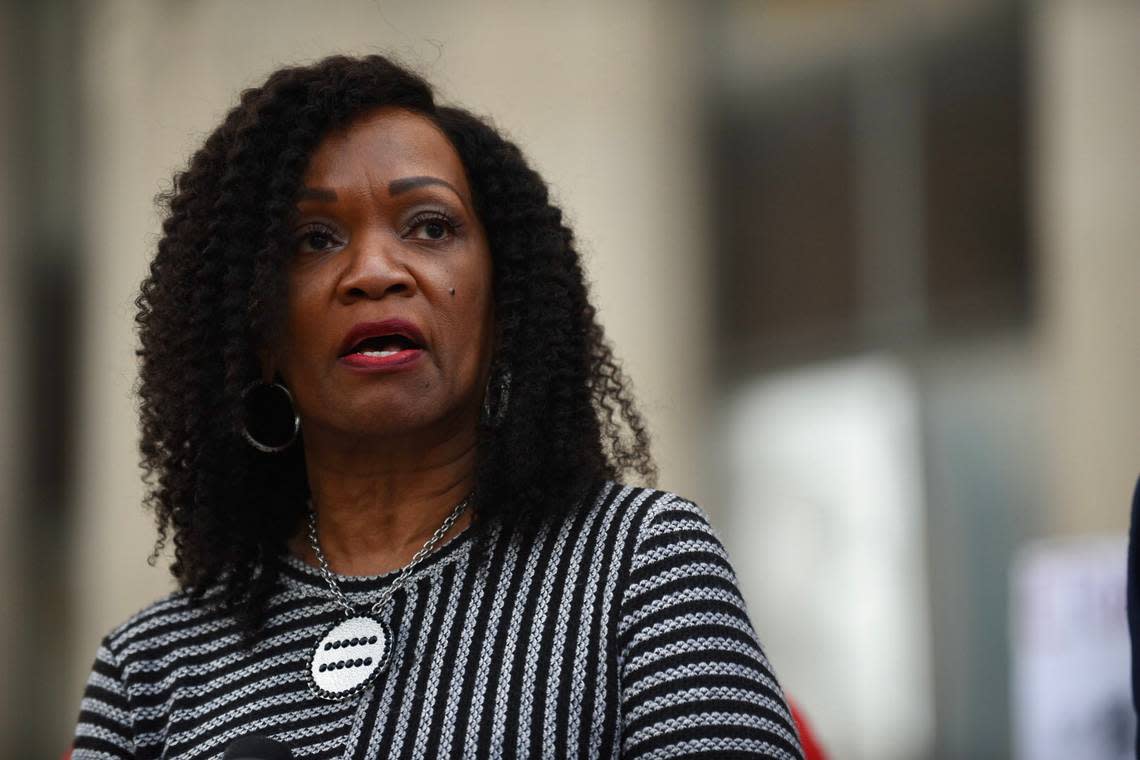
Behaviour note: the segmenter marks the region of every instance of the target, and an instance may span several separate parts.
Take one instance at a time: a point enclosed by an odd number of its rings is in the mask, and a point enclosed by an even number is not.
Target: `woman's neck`
[[[405,566],[474,487],[476,449],[473,432],[463,437],[453,437],[428,446],[409,444],[346,443],[342,437],[313,435],[305,438],[306,469],[317,515],[320,547],[333,571],[344,575],[374,575],[393,571]],[[306,526],[291,540],[290,549],[311,564],[318,564],[308,541]],[[467,509],[441,539],[442,544],[471,524],[471,512]]]

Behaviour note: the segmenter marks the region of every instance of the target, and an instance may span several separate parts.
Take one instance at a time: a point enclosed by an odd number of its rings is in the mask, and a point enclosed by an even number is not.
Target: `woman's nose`
[[[416,280],[401,254],[399,240],[385,239],[384,235],[374,235],[353,242],[347,251],[348,267],[340,281],[339,290],[342,299],[349,300],[362,298],[375,299],[390,295],[412,295],[416,289]]]

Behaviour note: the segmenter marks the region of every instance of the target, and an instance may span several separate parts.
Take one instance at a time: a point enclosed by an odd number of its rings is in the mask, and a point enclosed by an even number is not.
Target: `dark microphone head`
[[[249,735],[235,740],[228,745],[223,756],[223,760],[293,760],[293,754],[285,745],[277,741],[258,735]]]

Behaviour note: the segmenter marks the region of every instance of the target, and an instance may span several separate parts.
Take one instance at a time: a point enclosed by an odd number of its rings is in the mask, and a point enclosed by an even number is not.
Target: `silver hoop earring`
[[[491,428],[498,428],[504,420],[509,403],[511,375],[509,370],[505,369],[497,376],[497,381],[489,383],[483,399],[482,420],[485,426]]]
[[[291,394],[285,386],[277,382],[269,383],[255,381],[246,387],[242,394],[242,399],[245,416],[241,431],[247,442],[257,450],[266,453],[278,453],[288,448],[296,439],[300,429],[300,418],[296,411]],[[292,425],[291,430],[286,440],[280,443],[267,443],[256,438],[250,431],[249,427],[250,417],[257,416],[250,413],[251,399],[251,393],[260,389],[280,391],[288,408],[288,414],[292,414]],[[262,399],[259,405],[266,411],[271,404],[266,403],[266,399]]]

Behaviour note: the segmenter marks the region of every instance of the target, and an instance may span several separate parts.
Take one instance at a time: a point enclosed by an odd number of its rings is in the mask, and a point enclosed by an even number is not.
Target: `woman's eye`
[[[313,228],[303,232],[297,236],[297,246],[299,250],[306,250],[316,252],[322,252],[334,247],[339,242],[335,236],[328,231],[320,228]]]
[[[409,225],[408,235],[416,239],[432,241],[442,241],[454,233],[459,225],[445,216],[434,214],[415,218]]]
[[[446,235],[447,231],[443,223],[437,221],[425,222],[423,226],[423,231],[426,236],[432,239],[441,239]]]

